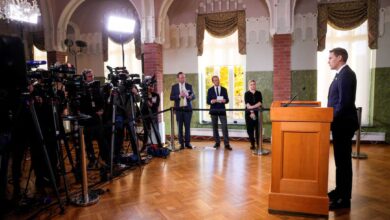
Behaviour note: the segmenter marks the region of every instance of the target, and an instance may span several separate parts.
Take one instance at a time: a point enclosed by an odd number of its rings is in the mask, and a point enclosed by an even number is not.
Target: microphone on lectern
[[[289,100],[290,101],[282,105],[282,107],[288,107],[292,102],[293,101],[300,95],[301,95],[301,93],[305,91],[306,88],[307,87],[303,86],[301,91],[297,93],[294,97]]]

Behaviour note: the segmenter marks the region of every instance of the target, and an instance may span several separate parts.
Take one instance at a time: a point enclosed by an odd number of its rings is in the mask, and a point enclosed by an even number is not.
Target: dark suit
[[[338,197],[344,199],[348,200],[351,198],[352,184],[352,161],[351,157],[352,147],[352,138],[358,127],[358,121],[355,103],[356,91],[356,85],[357,83],[355,74],[348,65],[342,68],[330,85],[328,97],[328,107],[334,107],[334,115],[331,127],[333,140],[334,154],[336,169],[336,187],[335,191]]]
[[[211,116],[213,129],[213,135],[215,139],[216,144],[219,145],[220,143],[220,137],[218,131],[218,118],[219,118],[221,122],[223,135],[224,139],[224,144],[225,146],[229,145],[229,137],[227,124],[226,113],[225,109],[225,105],[229,102],[228,94],[226,88],[220,86],[220,90],[219,94],[217,95],[217,94],[216,90],[214,85],[213,87],[209,88],[207,95],[207,102],[210,106],[210,110],[209,112]],[[211,100],[216,99],[217,99],[218,95],[221,96],[227,101],[224,103],[219,103],[217,102],[213,104],[212,105]]]
[[[183,107],[180,106],[180,100],[181,102],[180,94],[180,90],[179,83],[177,83],[172,86],[170,96],[170,100],[174,102],[174,106],[176,110],[176,118],[178,125],[178,136],[180,145],[183,146],[185,145],[188,146],[190,145],[190,126],[192,115],[192,100],[196,99],[195,98],[195,95],[193,91],[192,86],[191,84],[185,83],[185,89],[187,90],[190,97],[188,98],[187,99],[187,106]],[[185,128],[185,137],[183,141],[183,138],[183,124]]]

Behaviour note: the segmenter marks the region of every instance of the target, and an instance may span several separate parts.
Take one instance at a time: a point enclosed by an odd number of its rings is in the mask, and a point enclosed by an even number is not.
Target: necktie
[[[219,95],[219,87],[216,87],[216,93],[218,97]]]

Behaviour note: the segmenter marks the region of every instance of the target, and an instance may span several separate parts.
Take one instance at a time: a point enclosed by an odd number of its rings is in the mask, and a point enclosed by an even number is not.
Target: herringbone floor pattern
[[[268,194],[270,186],[271,156],[256,156],[251,154],[247,142],[232,142],[233,151],[225,151],[222,146],[220,150],[213,150],[211,142],[193,142],[196,148],[192,150],[184,150],[172,153],[167,159],[153,158],[150,164],[127,172],[121,177],[101,187],[110,191],[103,194],[97,204],[87,207],[81,207],[67,206],[65,215],[57,215],[49,217],[44,212],[40,219],[67,219],[71,220],[108,219],[116,220],[129,219],[314,219],[307,217],[268,214]],[[351,219],[355,220],[378,219],[390,219],[390,162],[390,145],[362,145],[361,151],[368,154],[368,160],[353,160],[353,167],[354,173],[352,207],[350,211],[344,210],[336,212],[329,212],[329,219]],[[334,167],[333,152],[331,148],[329,171],[329,189],[334,188]],[[270,149],[271,145],[265,144],[265,148]]]

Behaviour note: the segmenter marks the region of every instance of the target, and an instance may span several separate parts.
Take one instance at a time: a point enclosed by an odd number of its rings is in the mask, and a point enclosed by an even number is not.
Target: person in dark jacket
[[[331,69],[337,72],[334,79],[329,88],[327,107],[333,107],[333,121],[331,125],[335,163],[336,167],[336,188],[330,192],[328,194],[330,200],[329,209],[332,210],[342,208],[350,208],[350,202],[352,190],[352,160],[351,156],[352,148],[352,138],[358,127],[358,121],[355,103],[357,82],[355,73],[346,63],[348,58],[348,54],[346,50],[342,48],[335,48],[330,50],[328,63],[329,63]]]
[[[249,84],[249,89],[244,95],[245,107],[247,111],[245,111],[245,119],[247,130],[248,135],[251,145],[251,150],[254,150],[256,141],[259,141],[259,129],[259,125],[258,110],[262,105],[262,95],[260,91],[256,90],[256,81],[254,80],[250,80],[248,84]],[[255,138],[256,135],[256,140]]]
[[[192,100],[196,99],[192,87],[192,85],[186,82],[185,74],[182,72],[178,72],[177,77],[178,83],[173,85],[171,89],[170,98],[171,101],[174,101],[175,112],[176,114],[176,118],[178,126],[178,136],[179,142],[181,146],[180,149],[184,149],[184,147],[189,148],[187,149],[192,149],[192,145],[190,143],[190,126],[192,115]],[[183,124],[185,129],[185,135],[183,138]]]
[[[154,133],[159,132],[158,127],[158,115],[153,115],[158,112],[158,110],[160,103],[160,98],[159,94],[155,92],[155,84],[150,84],[152,85],[148,85],[148,97],[143,104],[141,110],[142,115],[145,117],[148,117],[143,120],[144,131],[143,146],[143,147],[141,151],[146,148],[147,143],[153,144],[157,144],[158,142],[157,140],[153,141],[152,134],[153,134],[156,139],[161,136]]]
[[[220,148],[220,138],[218,130],[218,117],[221,122],[222,126],[222,131],[224,139],[224,145],[226,150],[232,150],[232,149],[229,143],[229,137],[227,124],[227,120],[225,108],[225,104],[229,103],[228,94],[226,88],[220,86],[220,81],[218,76],[213,76],[212,79],[214,86],[208,89],[207,98],[207,102],[210,106],[210,110],[209,113],[211,117],[212,121],[213,131],[213,135],[215,142],[214,148]]]
[[[104,103],[103,96],[100,90],[100,85],[99,81],[94,80],[94,75],[92,69],[87,69],[82,72],[84,80],[86,84],[86,89],[85,94],[82,95],[80,103],[80,112],[87,115],[92,117],[81,122],[85,126],[84,131],[84,138],[88,160],[89,158],[88,168],[97,167],[98,164],[93,145],[93,140],[97,138],[101,158],[106,162],[108,162],[108,144],[104,136],[103,116],[104,110]]]

